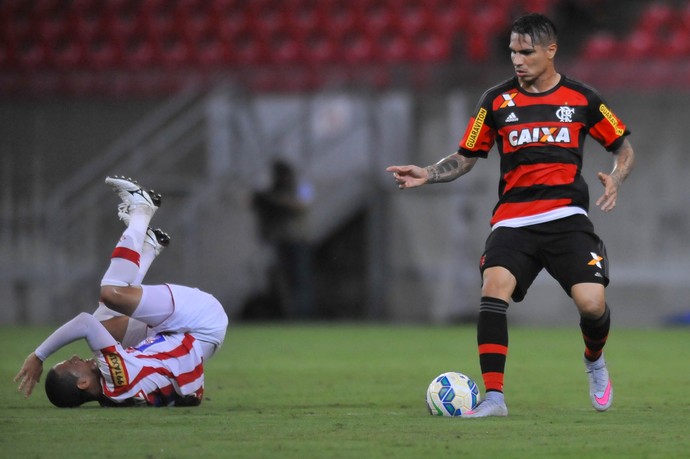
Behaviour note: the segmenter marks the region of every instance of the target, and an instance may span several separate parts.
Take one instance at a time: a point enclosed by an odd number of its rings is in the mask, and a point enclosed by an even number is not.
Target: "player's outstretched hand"
[[[391,166],[386,169],[387,172],[392,172],[395,180],[399,188],[402,189],[415,187],[423,185],[428,180],[428,174],[426,170],[418,166],[410,165],[404,166]]]
[[[23,365],[19,372],[14,379],[14,383],[19,382],[18,390],[24,393],[27,398],[30,396],[35,386],[40,380],[43,369],[43,362],[32,352],[25,360]]]
[[[602,211],[608,212],[614,209],[616,205],[618,188],[618,183],[611,175],[600,172],[597,175],[601,183],[604,187],[604,194],[596,201],[596,205],[599,206]]]

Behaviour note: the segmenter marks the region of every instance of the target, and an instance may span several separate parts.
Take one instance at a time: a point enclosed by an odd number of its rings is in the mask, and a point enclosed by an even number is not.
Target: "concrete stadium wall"
[[[621,188],[617,209],[605,214],[593,205],[603,190],[595,176],[598,171],[610,172],[612,164],[612,156],[590,138],[586,145],[584,175],[589,184],[591,201],[590,215],[607,248],[611,266],[611,284],[606,292],[617,324],[623,326],[654,326],[667,323],[672,316],[690,313],[690,243],[686,240],[690,229],[690,215],[687,210],[690,191],[687,185],[690,162],[687,158],[684,135],[687,131],[687,110],[690,94],[619,94],[604,95],[612,108],[629,126],[632,132],[630,138],[636,153],[636,166],[628,181]],[[499,161],[494,149],[488,159],[478,163],[470,174],[451,184],[438,185],[403,195],[391,193],[391,205],[409,213],[415,207],[426,206],[423,219],[427,224],[415,222],[406,230],[416,232],[397,241],[391,266],[393,285],[389,291],[392,304],[402,305],[403,318],[413,321],[427,319],[435,321],[463,320],[475,314],[479,299],[479,279],[476,266],[488,231],[488,220],[496,199]],[[576,324],[578,318],[572,302],[549,275],[540,275],[523,302],[511,306],[508,319],[515,323],[542,325]],[[451,105],[447,113],[435,103],[437,111],[422,120],[422,132],[434,133],[411,161],[418,164],[431,164],[455,147],[466,121],[466,114]],[[428,260],[414,266],[410,259],[400,259],[403,246],[421,242],[415,253],[437,255],[436,265]],[[481,92],[456,94],[459,107],[473,108]],[[446,274],[438,266],[461,267],[455,274],[455,283],[442,283]],[[449,240],[446,227],[450,220],[463,221]],[[392,228],[409,226],[404,217],[394,217]],[[438,293],[443,288],[455,290],[452,295]]]
[[[620,94],[604,94],[612,108],[628,123],[637,157],[636,169],[622,188],[617,210],[607,215],[592,206],[591,217],[609,250],[612,282],[607,294],[618,326],[657,326],[673,315],[690,312],[690,244],[686,241],[690,228],[688,177],[690,166],[684,147],[690,94]],[[488,229],[488,218],[496,198],[498,160],[494,154],[476,166],[472,173],[455,183],[401,193],[391,183],[382,184],[386,209],[385,225],[387,261],[384,318],[406,322],[446,322],[469,319],[476,312],[479,296],[479,281],[476,266]],[[26,193],[37,172],[30,165],[40,158],[39,180],[45,189],[66,178],[157,105],[160,101],[52,101],[4,101],[0,103],[0,151],[4,176],[12,177],[14,194]],[[409,150],[409,162],[429,164],[454,151],[468,115],[482,92],[472,89],[434,96],[424,95],[416,99],[418,121]],[[577,320],[573,305],[549,276],[540,276],[523,303],[510,306],[510,320],[515,323],[543,325],[571,324]],[[597,170],[610,171],[612,157],[592,140],[587,141],[585,172],[593,202],[602,190],[596,179]],[[400,255],[411,245],[415,247],[416,260]],[[410,219],[410,209],[423,209]]]

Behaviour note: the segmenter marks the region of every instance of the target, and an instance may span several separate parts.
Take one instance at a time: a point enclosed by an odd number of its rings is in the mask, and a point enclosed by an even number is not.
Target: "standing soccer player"
[[[160,196],[144,190],[133,180],[108,176],[106,181],[118,194],[123,202],[118,208],[120,217],[127,226],[111,255],[110,264],[101,281],[101,305],[94,314],[81,313],[55,331],[27,357],[15,380],[28,398],[42,373],[45,359],[64,346],[79,339],[85,339],[94,355],[93,359],[85,360],[77,356],[54,365],[46,376],[45,389],[49,400],[58,407],[74,407],[90,401],[96,401],[105,406],[195,406],[201,403],[204,390],[204,363],[215,354],[224,341],[228,320],[222,305],[211,295],[194,288],[174,284],[140,285],[154,259],[169,242],[167,234],[148,226],[161,201]]]
[[[588,134],[614,155],[614,167],[611,173],[597,173],[605,193],[595,202],[605,213],[614,210],[618,196],[618,189],[633,168],[634,152],[627,138],[629,131],[595,90],[556,71],[554,60],[559,45],[555,25],[544,15],[533,13],[517,19],[512,25],[509,45],[515,76],[485,92],[460,142],[458,151],[425,168],[412,165],[387,167],[401,189],[455,180],[470,171],[480,157],[485,158],[495,143],[500,155],[499,199],[490,222],[492,229],[480,261],[482,285],[477,334],[480,365],[486,393],[484,401],[474,410],[462,417],[506,416],[508,411],[504,398],[504,373],[508,347],[507,311],[510,299],[520,303],[539,272],[544,269],[556,279],[578,308],[584,343],[584,362],[589,381],[589,394],[594,410],[605,411],[612,405],[613,391],[603,353],[610,327],[610,312],[605,297],[605,288],[608,284],[608,261],[603,243],[596,234],[588,216],[589,194],[587,185],[581,174],[585,136]]]

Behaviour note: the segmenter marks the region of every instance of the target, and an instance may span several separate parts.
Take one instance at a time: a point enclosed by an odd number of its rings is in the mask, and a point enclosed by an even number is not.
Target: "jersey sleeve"
[[[85,338],[91,350],[95,351],[107,346],[117,343],[107,330],[93,315],[86,313],[81,313],[74,318],[60,327],[52,334],[36,349],[35,354],[43,361],[55,352],[65,346],[79,339]]]
[[[496,139],[496,131],[493,119],[492,100],[491,93],[487,92],[482,97],[476,109],[467,126],[464,134],[459,143],[458,153],[467,157],[479,157],[486,158],[494,144]]]
[[[630,134],[628,127],[623,122],[609,107],[599,94],[594,90],[589,96],[589,135],[602,145],[607,151],[614,151],[618,149],[626,136]]]

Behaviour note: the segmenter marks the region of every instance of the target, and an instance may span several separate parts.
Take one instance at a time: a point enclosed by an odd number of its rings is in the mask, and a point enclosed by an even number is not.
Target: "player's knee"
[[[482,296],[487,296],[495,298],[509,299],[516,287],[517,282],[514,276],[507,269],[500,267],[492,267],[485,270],[483,274]]]
[[[586,318],[595,320],[601,317],[604,313],[606,308],[606,304],[604,292],[604,287],[599,285],[589,285],[581,284],[573,287],[571,294],[581,316]]]
[[[112,309],[117,305],[117,299],[119,295],[116,290],[116,287],[112,286],[101,286],[100,291],[100,298],[103,303],[108,307]]]
[[[578,304],[578,308],[581,316],[590,319],[595,320],[600,318],[604,314],[605,310],[605,302],[592,301]]]
[[[107,286],[101,286],[100,293],[101,301],[109,308],[113,310],[124,314],[128,314],[132,300],[132,295],[130,291],[131,287]]]
[[[582,296],[582,295],[575,299],[575,301],[581,316],[590,319],[595,320],[599,318],[604,314],[606,306],[604,298],[597,295],[591,296]]]

